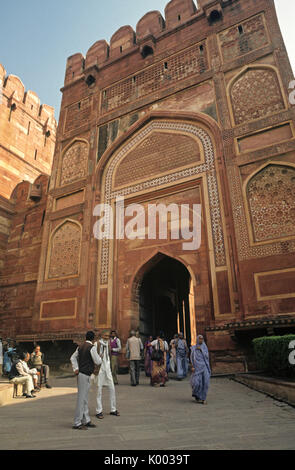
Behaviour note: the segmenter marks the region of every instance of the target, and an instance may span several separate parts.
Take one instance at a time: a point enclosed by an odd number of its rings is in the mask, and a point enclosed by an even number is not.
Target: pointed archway
[[[173,337],[175,333],[183,332],[189,344],[195,335],[191,327],[195,328],[194,307],[194,303],[191,298],[192,294],[192,285],[190,273],[183,263],[175,259],[163,254],[159,254],[147,265],[139,283],[137,297],[139,313],[139,326],[140,332],[143,337],[147,337],[151,335],[155,337],[162,331],[168,341]]]

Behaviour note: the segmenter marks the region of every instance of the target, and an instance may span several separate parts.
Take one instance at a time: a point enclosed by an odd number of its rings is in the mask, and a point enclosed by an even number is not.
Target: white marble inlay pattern
[[[164,185],[171,184],[183,179],[188,178],[199,174],[206,173],[210,205],[210,213],[216,266],[224,266],[226,263],[224,240],[220,207],[220,200],[217,181],[214,157],[214,151],[211,139],[205,130],[197,127],[191,124],[180,122],[154,121],[149,124],[123,147],[114,158],[107,170],[104,190],[105,198],[104,202],[110,204],[112,200],[119,196],[124,196],[153,188],[158,188]],[[168,130],[182,132],[195,136],[202,142],[205,158],[205,162],[201,164],[160,177],[154,178],[138,184],[117,190],[112,191],[113,174],[117,166],[133,147],[154,130]],[[102,284],[106,284],[108,279],[109,267],[109,249],[110,241],[106,239],[102,241],[101,262],[101,274],[100,279]]]

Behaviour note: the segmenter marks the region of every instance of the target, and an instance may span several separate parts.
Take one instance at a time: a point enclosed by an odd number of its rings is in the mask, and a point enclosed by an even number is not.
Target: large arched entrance
[[[156,335],[161,328],[168,337],[183,329],[189,343],[195,341],[196,329],[204,334],[205,328],[213,318],[229,313],[233,304],[231,284],[232,279],[227,253],[227,238],[224,233],[225,224],[219,175],[219,163],[223,154],[219,128],[213,120],[204,115],[187,115],[183,113],[176,115],[161,112],[147,115],[117,140],[104,154],[97,170],[97,179],[99,190],[94,203],[104,204],[111,209],[104,220],[112,228],[110,236],[102,239],[97,246],[98,276],[92,291],[97,293],[95,324],[98,329],[117,327],[122,338],[127,339],[131,329],[139,329],[143,339],[150,334]],[[177,219],[183,229],[189,229],[194,234],[201,228],[201,244],[199,248],[189,247],[183,232],[179,229],[179,238],[175,237]],[[201,210],[201,225],[195,224],[193,217],[188,224],[181,216],[181,207],[192,208],[196,204]],[[157,207],[156,233],[150,237],[149,206]],[[140,205],[144,217],[133,218],[132,210],[137,211]],[[133,237],[126,234],[125,229],[132,222],[134,229]],[[167,227],[166,238],[158,228],[163,226]],[[170,207],[178,208],[178,219]],[[164,256],[172,259],[164,262]],[[166,214],[159,209],[166,208]],[[93,206],[93,214],[97,209]]]
[[[163,256],[149,271],[144,274],[139,291],[139,306],[140,332],[142,336],[146,337],[151,335],[155,337],[159,332],[163,331],[167,340],[171,340],[175,333],[183,332],[188,342],[191,343],[191,318],[190,305],[191,277],[189,272],[181,262],[167,256]]]

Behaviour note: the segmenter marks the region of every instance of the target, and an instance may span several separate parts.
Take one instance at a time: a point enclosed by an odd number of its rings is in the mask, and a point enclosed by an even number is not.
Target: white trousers
[[[34,381],[35,379],[38,383],[38,378],[37,369],[33,368],[35,369],[30,369],[29,373],[32,377]]]
[[[26,375],[28,376],[20,376],[13,378],[15,379],[10,380],[10,383],[17,384],[22,384],[23,386],[23,393],[30,395],[34,388],[33,380],[31,375]]]
[[[79,426],[82,424],[88,424],[91,420],[89,413],[88,402],[88,397],[90,386],[90,376],[84,375],[86,374],[79,373],[77,377],[78,388],[78,392],[76,409],[74,421],[74,426]]]
[[[100,370],[98,377],[97,403],[96,414],[100,414],[103,410],[102,399],[102,392],[103,386],[104,386],[108,387],[109,391],[110,405],[110,410],[111,412],[115,412],[117,408],[116,407],[116,401],[115,388],[111,371],[108,371]]]
[[[174,373],[176,370],[176,359],[174,355],[170,355],[170,370]]]

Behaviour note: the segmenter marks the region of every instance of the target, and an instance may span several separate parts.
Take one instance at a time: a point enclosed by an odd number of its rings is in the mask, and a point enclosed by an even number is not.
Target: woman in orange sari
[[[151,344],[153,347],[152,361],[151,380],[151,386],[159,386],[164,387],[168,380],[168,376],[166,368],[166,363],[167,353],[169,349],[168,345],[164,338],[164,334],[160,333],[155,341],[154,340]]]

